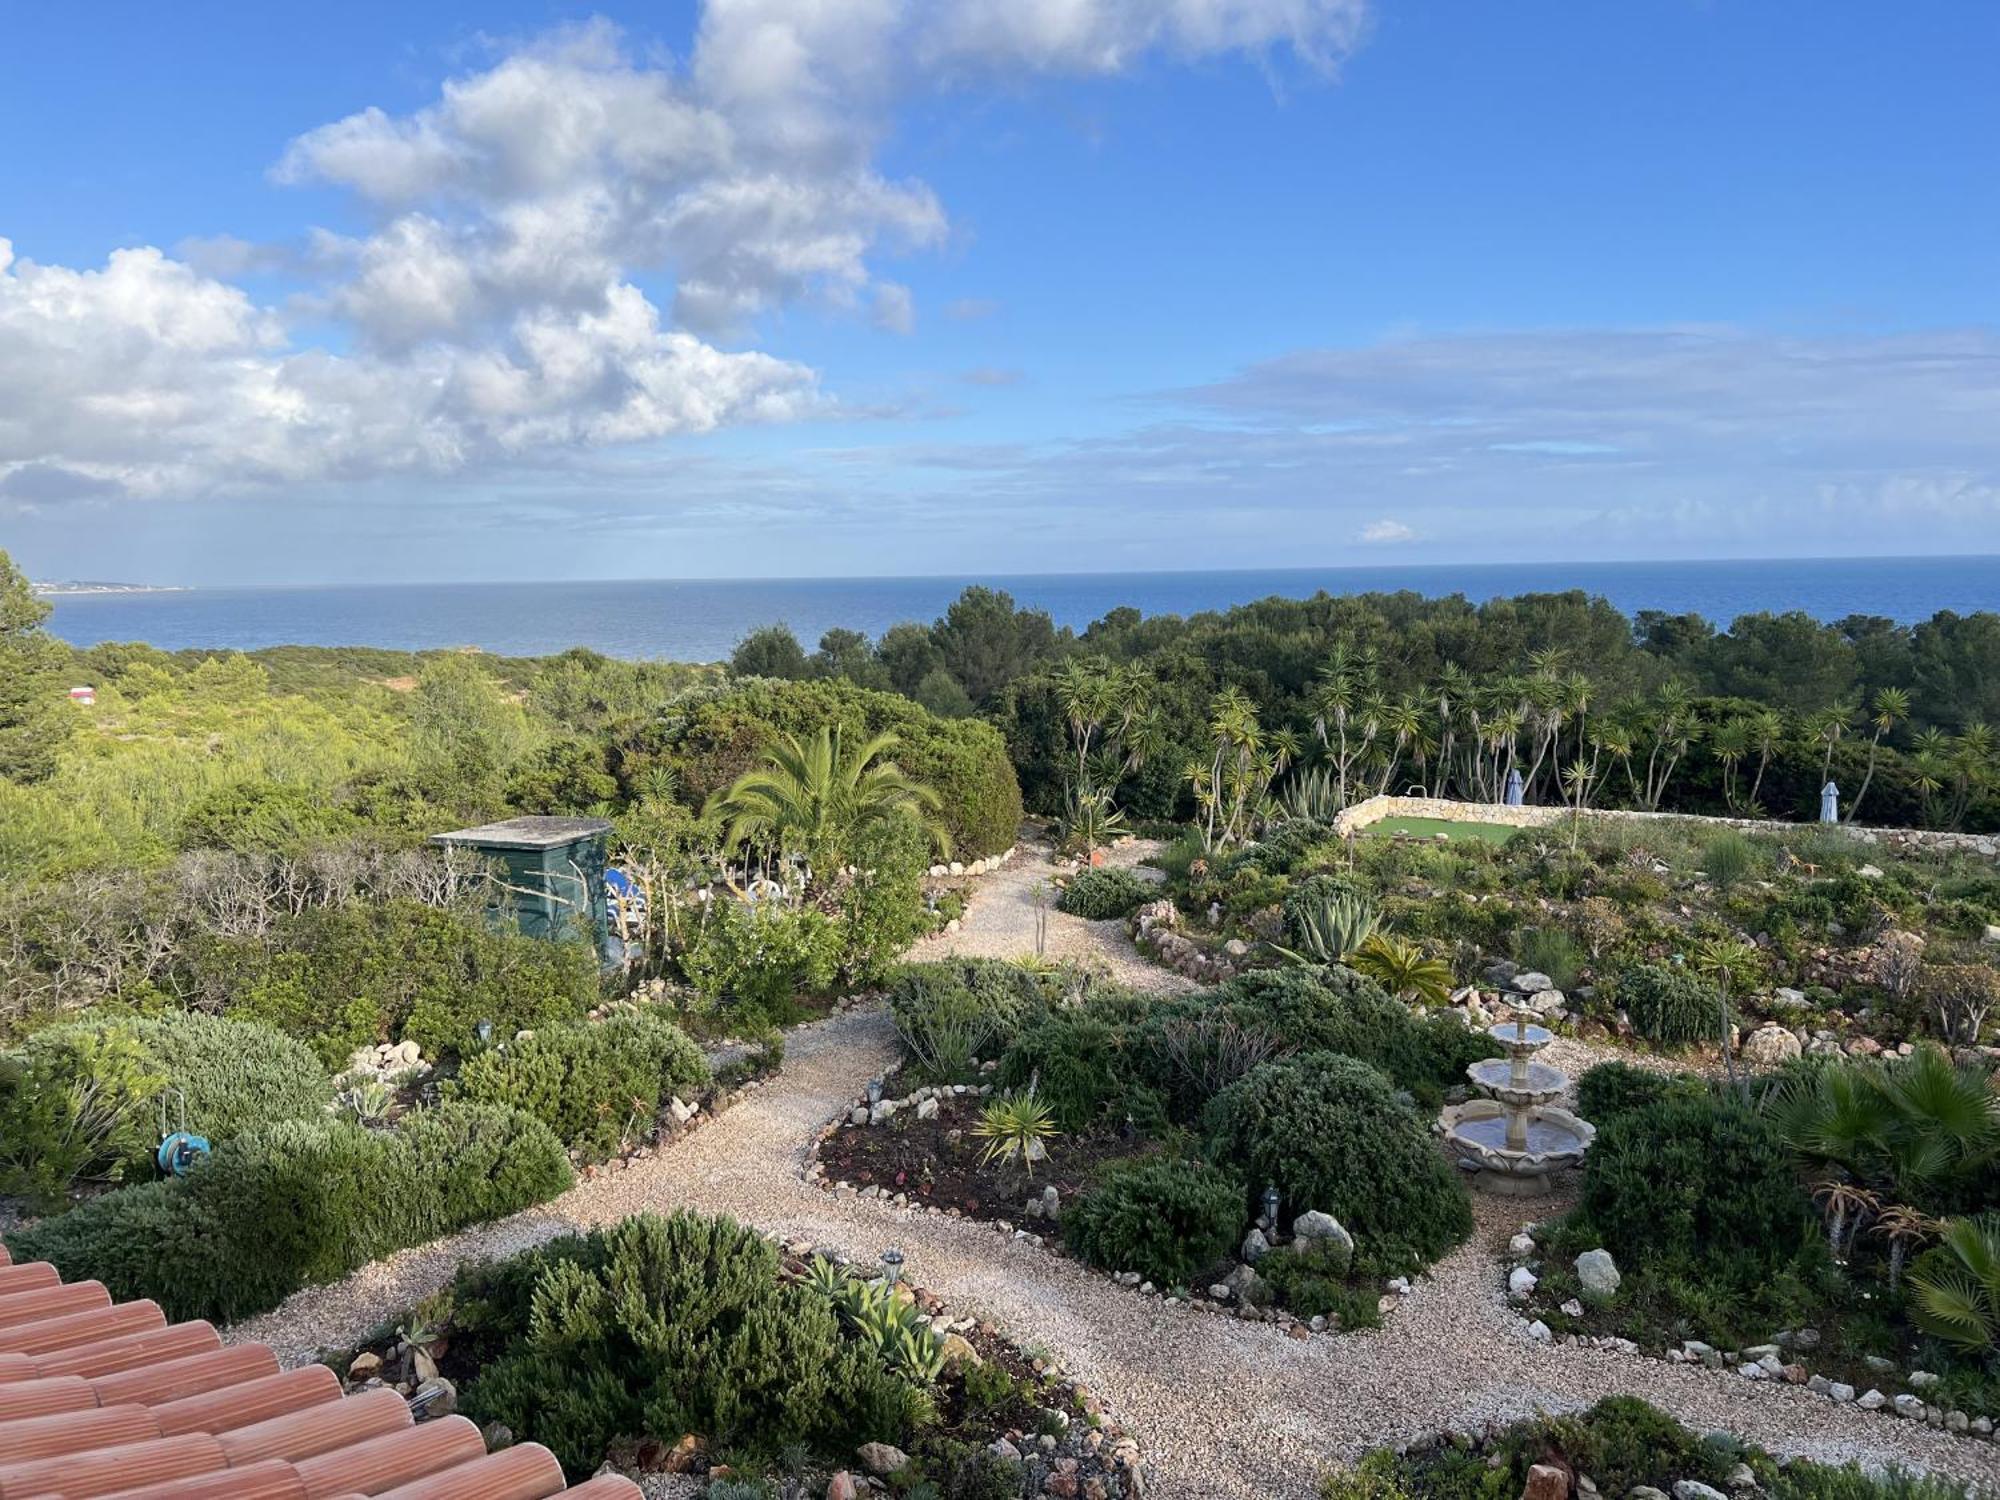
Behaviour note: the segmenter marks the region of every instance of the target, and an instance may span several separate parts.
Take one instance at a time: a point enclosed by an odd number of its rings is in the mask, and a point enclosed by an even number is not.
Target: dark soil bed
[[[922,1121],[908,1108],[880,1126],[844,1126],[823,1142],[820,1153],[829,1180],[907,1194],[912,1201],[987,1220],[1020,1221],[1025,1203],[1053,1184],[1066,1205],[1109,1163],[1143,1155],[1149,1149],[1143,1139],[1127,1139],[1121,1129],[1105,1127],[1074,1137],[1058,1137],[1048,1145],[1048,1159],[1036,1164],[1032,1177],[1018,1165],[984,1164],[981,1159],[986,1143],[972,1134],[983,1101],[968,1094],[943,1101],[937,1116]]]

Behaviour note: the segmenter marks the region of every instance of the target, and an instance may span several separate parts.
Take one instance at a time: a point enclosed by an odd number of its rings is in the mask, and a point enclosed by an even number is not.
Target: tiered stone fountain
[[[1487,1030],[1507,1056],[1476,1061],[1466,1068],[1471,1082],[1487,1096],[1445,1107],[1435,1127],[1463,1162],[1477,1170],[1476,1185],[1509,1196],[1530,1196],[1550,1191],[1549,1173],[1579,1163],[1594,1137],[1595,1127],[1552,1103],[1566,1091],[1569,1081],[1564,1071],[1532,1058],[1554,1038],[1548,1029],[1529,1020],[1530,1011],[1518,1008],[1512,1016]]]

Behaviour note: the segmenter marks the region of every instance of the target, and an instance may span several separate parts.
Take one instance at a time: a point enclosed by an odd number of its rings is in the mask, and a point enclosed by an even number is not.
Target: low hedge
[[[1094,1014],[1074,1012],[1058,1012],[1023,1031],[1001,1056],[997,1079],[1001,1088],[1014,1093],[1031,1088],[1054,1112],[1057,1127],[1071,1136],[1088,1129],[1123,1092],[1122,1031]]]
[[[450,1088],[454,1098],[518,1109],[547,1125],[567,1147],[600,1160],[652,1122],[665,1098],[697,1092],[710,1081],[710,1069],[699,1047],[674,1024],[652,1013],[630,1012],[597,1024],[572,1024],[545,1028],[467,1059]]]
[[[516,1111],[460,1102],[411,1115],[401,1129],[387,1133],[333,1120],[282,1122],[247,1133],[221,1146],[185,1178],[165,1179],[101,1196],[62,1216],[11,1233],[5,1241],[16,1260],[49,1260],[69,1280],[100,1279],[118,1300],[152,1298],[171,1319],[233,1320],[273,1308],[301,1286],[331,1281],[387,1254],[550,1199],[569,1187],[573,1174],[561,1144],[544,1124]]]
[[[1134,1271],[1163,1286],[1180,1286],[1229,1256],[1247,1225],[1244,1184],[1231,1174],[1201,1162],[1162,1158],[1152,1158],[1114,1169],[1064,1211],[1061,1223],[1064,1240],[1084,1261],[1114,1272]]]

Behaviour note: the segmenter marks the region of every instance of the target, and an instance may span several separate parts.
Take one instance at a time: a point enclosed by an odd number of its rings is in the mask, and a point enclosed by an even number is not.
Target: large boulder
[[[1763,1067],[1776,1067],[1800,1057],[1803,1049],[1798,1037],[1788,1028],[1772,1023],[1767,1023],[1757,1028],[1741,1043],[1741,1054],[1746,1062]]]

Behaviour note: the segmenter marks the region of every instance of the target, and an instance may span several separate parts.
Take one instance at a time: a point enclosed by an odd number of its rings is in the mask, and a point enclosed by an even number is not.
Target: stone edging
[[[1753,832],[1798,834],[1821,829],[1840,832],[1865,845],[1880,845],[1899,851],[1925,848],[1966,852],[1991,857],[2000,856],[2000,835],[1966,833],[1953,831],[1792,822],[1620,809],[1585,809],[1585,819],[1636,822],[1689,822]],[[1345,837],[1390,817],[1414,817],[1450,822],[1473,822],[1525,829],[1551,826],[1571,816],[1568,807],[1469,802],[1453,799],[1380,795],[1350,805],[1335,816],[1332,827]]]
[[[1970,1418],[1966,1413],[1926,1402],[1918,1395],[1907,1392],[1887,1397],[1878,1387],[1859,1394],[1852,1385],[1809,1372],[1795,1356],[1818,1346],[1818,1335],[1812,1330],[1779,1333],[1771,1343],[1727,1352],[1693,1339],[1656,1356],[1626,1337],[1555,1334],[1538,1318],[1520,1317],[1517,1326],[1522,1336],[1536,1342],[1573,1345],[1643,1360],[1674,1364],[1700,1364],[1715,1370],[1734,1369],[1747,1380],[1776,1382],[1805,1389],[1828,1400],[1927,1424],[1961,1436],[1992,1440],[1996,1424],[1988,1417]],[[1524,1224],[1508,1244],[1506,1304],[1517,1308],[1533,1295],[1534,1281],[1517,1293],[1520,1276],[1535,1277],[1530,1262],[1539,1258],[1542,1250],[1534,1236],[1535,1224]],[[1936,1385],[1938,1376],[1913,1371],[1900,1382],[1924,1390]],[[1873,1373],[1887,1377],[1898,1374],[1886,1360]]]

